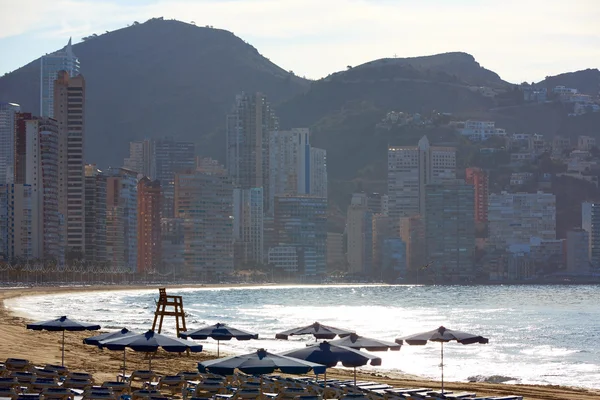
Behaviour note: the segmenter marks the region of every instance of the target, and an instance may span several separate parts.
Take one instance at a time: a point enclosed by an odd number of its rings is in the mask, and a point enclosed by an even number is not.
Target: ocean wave
[[[469,382],[482,383],[504,383],[513,381],[516,382],[520,382],[521,379],[509,376],[497,375],[486,376],[480,375],[472,376],[467,378]]]

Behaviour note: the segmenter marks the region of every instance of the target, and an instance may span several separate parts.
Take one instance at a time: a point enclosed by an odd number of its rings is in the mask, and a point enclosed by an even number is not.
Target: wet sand
[[[93,286],[88,287],[51,287],[8,289],[0,289],[0,362],[9,357],[25,358],[38,365],[51,364],[61,364],[61,332],[32,331],[26,330],[27,317],[22,315],[16,315],[5,307],[4,300],[22,296],[85,291],[99,291],[145,289],[155,289],[159,286]],[[72,371],[83,371],[91,373],[97,381],[114,380],[122,367],[123,352],[101,350],[94,346],[83,345],[82,339],[86,337],[93,336],[96,332],[66,332],[65,337],[65,363]],[[598,390],[591,390],[558,386],[538,385],[524,385],[452,382],[445,382],[445,389],[455,391],[465,391],[474,392],[482,396],[520,395],[529,400],[600,399],[600,381]],[[172,374],[182,371],[196,370],[197,361],[216,358],[215,354],[207,352],[185,355],[174,354],[158,351],[152,360],[152,368],[159,373]],[[357,372],[358,379],[385,382],[397,387],[427,387],[439,389],[439,382],[421,379],[415,376],[384,373],[369,373]],[[147,369],[148,361],[145,354],[127,351],[127,370]],[[327,378],[344,377],[348,378],[352,376],[352,371],[343,369],[330,369]],[[197,287],[207,287],[205,284]],[[47,316],[51,319],[57,316]],[[227,355],[221,352],[221,356]]]

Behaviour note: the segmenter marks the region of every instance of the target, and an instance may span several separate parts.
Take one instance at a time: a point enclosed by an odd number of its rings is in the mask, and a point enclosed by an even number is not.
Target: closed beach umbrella
[[[354,367],[354,382],[356,385],[356,367],[363,366],[368,364],[376,366],[381,365],[382,359],[364,352],[354,349],[348,347],[335,345],[325,341],[321,343],[316,344],[302,348],[281,353],[283,355],[300,359],[324,365],[328,367],[333,367],[339,363],[346,367]]]
[[[299,359],[277,354],[270,353],[263,349],[260,349],[255,352],[242,355],[222,358],[203,362],[198,364],[198,367],[201,372],[207,371],[222,375],[233,375],[235,369],[247,374],[258,375],[268,374],[277,371],[288,374],[305,374],[312,370],[317,374],[325,373],[326,367],[323,365]],[[261,378],[261,395],[262,393],[262,376]]]
[[[295,328],[278,333],[276,336],[277,339],[283,339],[287,340],[289,336],[304,335],[313,335],[317,339],[328,339],[326,340],[334,339],[336,336],[343,337],[355,332],[350,330],[328,326],[316,322],[312,324],[307,326]]]
[[[396,339],[396,343],[402,344],[404,341],[410,345],[425,345],[428,341],[441,342],[441,374],[442,394],[444,391],[444,365],[443,361],[444,357],[443,344],[446,342],[455,341],[464,345],[477,343],[482,344],[487,344],[490,340],[479,335],[458,331],[448,329],[442,326],[438,327],[440,328],[434,330],[415,334]]]
[[[125,337],[135,335],[138,333],[128,330],[126,327],[120,330],[115,332],[110,332],[87,338],[86,337],[83,341],[84,344],[98,346],[101,341],[111,340]],[[126,351],[127,350],[123,349],[123,375],[125,375],[126,365]]]
[[[58,331],[62,331],[62,354],[61,365],[64,366],[64,335],[65,331],[73,331],[98,330],[100,329],[100,325],[75,321],[70,319],[65,316],[61,316],[61,317],[50,321],[36,322],[31,324],[27,324],[27,329],[36,330]]]
[[[197,352],[202,352],[202,345],[197,344],[181,339],[159,334],[151,330],[143,334],[138,334],[99,342],[99,347],[119,351],[129,348],[135,351],[154,353],[160,348],[168,352],[182,352],[186,351]],[[151,357],[149,357],[149,368],[151,371]]]
[[[194,330],[180,333],[179,336],[184,339],[204,340],[210,337],[218,342],[218,350],[217,357],[219,357],[219,351],[220,341],[227,341],[233,338],[243,341],[245,340],[258,339],[258,334],[252,333],[221,323],[218,323],[213,325],[207,326]]]
[[[360,336],[354,333],[353,333],[348,336],[329,342],[331,344],[335,345],[348,347],[359,350],[363,349],[367,351],[386,351],[390,350],[395,351],[399,351],[402,345],[397,343],[387,341]]]

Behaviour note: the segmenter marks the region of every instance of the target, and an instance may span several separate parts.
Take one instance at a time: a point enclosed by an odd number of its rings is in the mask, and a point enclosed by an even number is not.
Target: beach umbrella
[[[220,348],[220,341],[227,341],[233,338],[241,341],[254,339],[258,339],[258,334],[252,333],[221,323],[219,323],[212,325],[203,327],[196,330],[180,333],[179,336],[184,339],[204,340],[210,337],[218,342],[218,348],[217,357],[219,357]]]
[[[89,345],[93,345],[98,346],[101,341],[111,340],[125,337],[135,335],[138,333],[128,330],[126,327],[120,330],[115,332],[110,332],[87,338],[83,339],[83,343]],[[127,350],[123,349],[123,375],[125,375],[126,369],[126,351]]]
[[[268,352],[264,349],[260,349],[255,352],[237,356],[228,357],[202,362],[198,364],[198,369],[202,372],[209,372],[221,375],[233,375],[236,369],[246,374],[261,375],[261,396],[262,394],[262,375],[271,373],[277,370],[286,374],[304,374],[313,371],[317,374],[325,373],[326,367],[320,364]]]
[[[482,344],[487,344],[490,340],[479,335],[448,329],[442,326],[438,327],[440,328],[434,330],[415,334],[396,339],[396,343],[402,344],[405,342],[411,345],[425,345],[428,341],[441,342],[441,384],[442,394],[444,391],[444,348],[443,346],[445,342],[455,341],[464,345],[477,343]]]
[[[401,344],[396,343],[387,341],[360,336],[354,333],[337,340],[331,341],[328,343],[335,345],[349,347],[358,350],[363,349],[367,351],[399,351],[401,348]]]
[[[186,351],[197,352],[202,352],[202,345],[196,344],[185,340],[156,333],[151,330],[141,334],[137,334],[99,342],[99,347],[119,351],[129,348],[135,351],[154,353],[160,348],[168,352],[182,352]],[[149,357],[149,370],[151,370],[151,357]]]
[[[65,331],[73,331],[98,330],[100,329],[100,325],[81,322],[75,321],[70,319],[65,316],[60,316],[62,317],[52,320],[27,324],[27,329],[35,330],[42,331],[40,330],[53,331],[62,331],[62,352],[61,365],[64,366],[64,343]]]
[[[336,337],[336,336],[343,337],[355,332],[350,330],[333,327],[321,324],[319,322],[315,322],[312,324],[307,326],[295,328],[278,333],[276,336],[277,339],[283,339],[287,340],[289,336],[304,335],[313,335],[317,339],[332,339]]]
[[[333,367],[339,363],[346,367],[350,367],[354,368],[354,382],[356,385],[356,367],[363,366],[368,364],[376,366],[381,365],[382,359],[373,355],[348,347],[336,345],[326,341],[317,344],[294,350],[287,351],[279,354],[286,356],[300,359],[324,365],[328,367]]]

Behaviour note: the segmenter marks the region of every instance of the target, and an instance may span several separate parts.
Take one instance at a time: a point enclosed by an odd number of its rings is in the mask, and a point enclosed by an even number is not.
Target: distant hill
[[[284,101],[308,89],[309,82],[291,74],[269,61],[254,48],[230,32],[224,30],[200,27],[173,20],[154,19],[88,39],[72,47],[81,62],[81,71],[86,79],[87,97],[86,160],[104,165],[121,165],[123,157],[127,156],[129,140],[172,135],[180,139],[202,143],[205,135],[224,125],[225,115],[233,104],[235,95],[242,91],[263,91],[274,102]],[[20,103],[23,110],[39,113],[40,63],[38,59],[0,78],[0,99]],[[199,153],[207,154],[200,148]]]
[[[572,88],[576,88],[580,92],[592,95],[598,95],[600,92],[600,71],[597,69],[586,69],[580,71],[564,73],[554,76],[548,76],[542,81],[536,84],[536,86],[540,86],[548,88],[548,90],[560,85]]]

